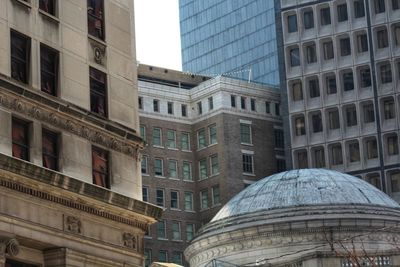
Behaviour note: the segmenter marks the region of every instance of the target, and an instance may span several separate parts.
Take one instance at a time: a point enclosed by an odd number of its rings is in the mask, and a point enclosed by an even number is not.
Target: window
[[[252,144],[251,127],[251,125],[249,124],[241,123],[240,126],[240,137],[241,143],[248,144]]]
[[[172,239],[175,240],[181,240],[181,233],[180,226],[180,222],[173,221],[172,224]]]
[[[166,237],[166,221],[164,220],[160,221],[158,221],[157,224],[157,237],[160,238],[165,239]]]
[[[217,205],[221,203],[220,198],[220,189],[218,184],[217,186],[213,186],[212,189],[212,205]]]
[[[156,146],[161,146],[162,144],[161,133],[161,129],[159,128],[153,128],[153,145]]]
[[[277,172],[281,172],[286,170],[286,164],[285,160],[281,159],[276,159],[276,161],[277,169],[276,167]]]
[[[322,118],[321,113],[316,113],[318,114],[313,114],[312,117],[312,121],[313,131],[314,133],[321,132],[323,131],[322,120]]]
[[[56,4],[55,0],[39,0],[39,9],[45,12],[50,14],[51,15],[56,16]]]
[[[109,173],[108,158],[108,152],[99,148],[95,147],[92,147],[92,172],[93,184],[103,187],[110,188]]]
[[[314,44],[310,44],[312,45],[307,45],[306,48],[307,63],[309,63],[309,64],[317,62],[316,45]]]
[[[153,99],[153,111],[155,112],[159,112],[159,100],[155,99]]]
[[[189,241],[193,239],[194,235],[194,224],[186,224],[186,240]]]
[[[359,145],[358,141],[356,141],[348,144],[349,152],[349,160],[351,163],[355,162],[359,162],[360,160],[360,152]]]
[[[395,24],[397,25],[394,25],[393,29],[393,33],[396,47],[397,46],[400,46],[400,26],[399,24]]]
[[[152,261],[152,250],[150,249],[144,249],[145,265],[145,267],[149,267],[151,265]]]
[[[157,157],[154,161],[154,172],[156,176],[163,176],[163,160],[161,159],[157,159]]]
[[[343,164],[343,160],[342,149],[341,144],[335,144],[331,146],[331,153],[332,165],[339,165]]]
[[[338,18],[338,22],[348,21],[346,20],[348,20],[347,5],[346,3],[338,5],[337,6]]]
[[[242,155],[243,167],[243,173],[250,173],[252,174],[254,172],[253,167],[253,156],[249,154],[244,154]]]
[[[301,136],[306,134],[305,129],[305,121],[303,116],[301,117],[299,117],[295,118],[295,130],[296,136]]]
[[[29,155],[30,151],[29,150],[28,129],[29,124],[26,122],[13,118],[12,121],[12,156],[23,160],[29,161]]]
[[[41,74],[41,90],[46,93],[55,96],[57,95],[58,77],[58,52],[41,44],[40,47],[40,58],[41,70],[40,68]]]
[[[170,194],[170,208],[175,209],[179,209],[179,192],[177,191],[171,191]]]
[[[385,0],[374,0],[374,5],[375,13],[377,14],[385,12]]]
[[[369,104],[364,104],[363,107],[364,119],[364,123],[370,123],[375,121],[374,112],[374,105],[371,103],[367,103]]]
[[[167,130],[167,145],[166,143],[167,148],[176,148],[176,132],[173,130]]]
[[[330,9],[329,7],[324,7],[326,8],[321,8],[320,10],[321,24],[322,26],[329,25],[331,24],[331,20]]]
[[[185,211],[191,211],[195,210],[193,208],[193,193],[191,192],[185,192],[184,195],[185,196],[184,201],[184,207]]]
[[[398,143],[398,139],[397,135],[393,135],[388,137],[387,138],[387,145],[388,155],[397,155],[399,154]]]
[[[168,173],[170,178],[174,178],[174,179],[178,178],[177,169],[177,161],[175,160],[168,160]]]
[[[299,48],[297,47],[290,49],[290,64],[292,67],[299,66],[300,66],[300,59]]]
[[[380,48],[380,49],[388,47],[388,34],[386,28],[382,28],[384,29],[377,30],[377,40],[378,48]]]
[[[208,127],[209,129],[209,136],[210,144],[216,144],[217,142],[217,129],[216,124],[214,124]]]
[[[104,9],[103,0],[87,0],[88,18],[88,33],[93,36],[102,40],[104,40]]]
[[[392,0],[392,9],[394,10],[398,10],[400,7],[400,0]]]
[[[275,148],[284,148],[284,137],[283,130],[277,129],[274,130],[275,144]]]
[[[391,191],[394,193],[400,192],[400,173],[399,171],[395,171],[390,173],[391,187]]]
[[[213,110],[214,109],[213,98],[214,97],[210,97],[209,96],[208,101],[209,110]]]
[[[392,74],[391,67],[390,63],[386,63],[388,64],[382,64],[380,67],[380,74],[381,82],[382,84],[391,83],[392,81]]]
[[[7,259],[5,259],[5,265],[3,264],[5,267],[39,267],[39,266],[31,264],[29,264],[13,260]]]
[[[334,129],[338,129],[340,128],[340,124],[339,113],[337,109],[336,109],[328,112],[328,117],[329,129],[334,130]]]
[[[197,102],[197,106],[198,114],[201,115],[203,111],[202,110],[202,102]]]
[[[256,100],[252,98],[250,100],[251,107],[251,111],[256,111]]]
[[[329,95],[331,94],[335,94],[337,93],[337,89],[336,76],[334,75],[330,75],[326,77],[327,94]]]
[[[198,149],[201,149],[206,147],[207,146],[206,143],[206,136],[205,129],[200,129],[200,131],[199,129],[197,133],[198,145]]]
[[[279,116],[280,114],[280,104],[279,103],[275,103],[275,115]]]
[[[145,126],[141,125],[140,126],[140,136],[145,142],[146,140],[146,130]]]
[[[348,38],[344,38],[340,39],[340,46],[341,56],[346,56],[351,55],[351,49],[350,38],[346,37]]]
[[[156,189],[156,205],[163,207],[165,206],[164,199],[164,189]]]
[[[189,162],[184,161],[183,164],[182,168],[183,176],[183,180],[191,181],[192,179],[191,163]]]
[[[360,78],[361,88],[371,87],[371,74],[369,66],[368,68],[364,68],[360,70]]]
[[[395,118],[395,107],[393,98],[388,98],[390,99],[385,99],[383,102],[384,115],[384,119],[386,120]]]
[[[351,72],[344,72],[342,78],[343,76],[343,85],[344,91],[349,91],[354,90],[354,84],[353,73]]]
[[[30,59],[30,38],[23,35],[14,31],[11,31],[11,77],[16,80],[23,83],[27,84],[29,83]]]
[[[355,18],[360,18],[365,16],[364,0],[357,0],[355,1],[354,2],[354,14]]]
[[[106,117],[107,115],[107,100],[106,96],[107,86],[106,74],[102,72],[91,67],[90,68],[90,95],[91,111],[100,115],[101,116]]]
[[[293,101],[299,101],[303,100],[303,95],[302,86],[301,82],[297,81],[298,82],[294,82],[291,87],[292,87],[292,91]]]
[[[297,153],[297,159],[298,167],[299,169],[303,169],[308,168],[308,160],[307,151],[300,151],[298,152]]]
[[[241,109],[246,109],[246,98],[245,97],[241,97]]]
[[[329,60],[334,58],[334,54],[333,43],[332,41],[327,41],[329,42],[324,42],[323,45],[324,58],[325,60]]]
[[[43,129],[42,132],[42,153],[43,167],[58,171],[58,164],[59,160],[58,159],[59,155],[58,142],[59,138],[57,133],[52,132],[48,130]]]
[[[148,174],[148,157],[144,155],[142,155],[141,162],[141,173],[144,174]]]
[[[231,107],[236,107],[236,96],[235,95],[231,95]]]
[[[218,155],[216,154],[217,155],[212,155],[210,158],[211,171],[211,175],[215,175],[219,173],[219,166]]]
[[[294,13],[294,15],[290,15],[287,17],[288,23],[288,31],[289,33],[296,32],[297,32],[297,17]]]
[[[182,260],[183,256],[182,258],[182,252],[178,252],[174,251],[172,255],[172,263],[179,264],[177,265],[182,265],[183,261]]]
[[[270,102],[266,101],[265,103],[266,113],[269,114],[271,113],[270,108]]]
[[[358,52],[360,53],[367,52],[368,50],[368,45],[367,34],[365,33],[363,34],[361,34],[357,35],[357,42]]]
[[[377,142],[375,138],[374,139],[370,139],[366,141],[367,158],[369,159],[373,159],[378,157],[378,155]]]
[[[314,20],[313,11],[311,10],[307,10],[309,11],[305,11],[303,15],[304,21],[304,27],[305,29],[309,29],[314,28]]]
[[[319,97],[320,95],[319,84],[318,79],[312,79],[308,81],[309,89],[310,98],[312,98]]]
[[[368,174],[366,178],[367,179],[365,180],[374,186],[379,189],[381,188],[381,183],[379,174],[375,174],[377,173],[373,174]]]
[[[200,200],[201,202],[200,201],[201,206],[200,204],[201,209],[207,209],[208,207],[208,190],[206,189],[201,191],[200,192]]]
[[[142,199],[144,202],[148,202],[149,198],[148,188],[146,187],[142,187]]]
[[[357,116],[356,107],[354,106],[350,106],[346,108],[346,116],[347,126],[349,127],[356,126],[357,124]]]
[[[143,97],[138,97],[138,101],[139,109],[142,110],[143,110]]]
[[[168,254],[166,250],[160,250],[159,252],[159,256],[158,261],[161,262],[167,262],[168,260]]]
[[[172,114],[170,115],[174,114],[173,102],[167,102],[167,110],[168,114]]]
[[[190,149],[190,134],[185,132],[182,132],[181,135],[181,149],[184,150],[189,151]]]
[[[325,158],[324,149],[323,147],[319,147],[315,149],[314,150],[314,155],[315,167],[318,168],[324,168],[325,166]]]
[[[181,106],[181,113],[182,117],[187,117],[187,105],[183,104]]]
[[[206,159],[203,159],[199,161],[199,176],[200,180],[203,179],[207,178],[207,163]]]

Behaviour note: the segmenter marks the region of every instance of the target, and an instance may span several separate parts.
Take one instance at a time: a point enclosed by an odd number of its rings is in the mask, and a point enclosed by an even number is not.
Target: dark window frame
[[[92,146],[92,174],[93,184],[106,188],[110,189],[111,188],[110,177],[110,163],[109,159],[110,159],[108,151],[95,146]],[[100,158],[100,160],[104,161],[105,163],[104,165],[105,169],[102,169],[102,166],[99,168],[96,167],[96,156]],[[101,180],[96,180],[98,179],[95,174],[99,174]]]
[[[29,84],[30,72],[30,64],[31,42],[31,38],[25,35],[11,29],[10,36],[10,45],[11,73],[11,77],[16,80],[25,84]]]
[[[39,8],[40,10],[53,16],[57,16],[57,1],[55,0],[39,0]]]
[[[90,110],[100,116],[104,117],[108,117],[108,108],[107,85],[107,77],[106,73],[92,67],[91,66],[89,70],[90,82]]]
[[[59,134],[55,132],[46,129],[42,129],[42,153],[43,167],[51,169],[57,171],[59,171]],[[52,147],[50,150],[46,149],[46,143],[52,145]],[[50,142],[46,142],[46,140],[48,141]]]
[[[29,128],[30,122],[29,122],[16,118],[12,117],[12,156],[23,160],[28,161],[30,160],[30,147]],[[21,139],[22,140],[16,140],[15,136],[17,133],[17,128],[18,128],[22,129],[23,135]],[[23,154],[19,155],[16,155],[18,151],[19,148]]]
[[[43,44],[40,44],[40,62],[41,84],[41,91],[54,96],[57,96],[58,91],[59,69],[59,52],[52,48]]]
[[[89,35],[104,41],[105,40],[105,36],[104,7],[104,1],[102,0],[87,0],[87,13],[88,33]]]

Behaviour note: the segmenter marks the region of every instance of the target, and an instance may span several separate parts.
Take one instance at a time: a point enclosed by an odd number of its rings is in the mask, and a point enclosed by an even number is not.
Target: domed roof
[[[373,186],[359,178],[346,174],[335,171],[322,169],[301,169],[284,172],[267,177],[253,184],[241,192],[229,201],[216,215],[212,220],[213,222],[230,217],[261,211],[300,206],[327,205],[365,205],[382,206],[392,208],[400,208],[398,204],[388,196]]]

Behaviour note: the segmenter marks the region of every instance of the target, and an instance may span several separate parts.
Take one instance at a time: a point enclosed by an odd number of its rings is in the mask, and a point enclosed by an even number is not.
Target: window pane
[[[11,31],[11,77],[16,80],[26,84],[28,83],[28,78],[30,63],[30,39],[18,33]]]
[[[331,24],[330,8],[328,7],[324,8],[321,8],[320,13],[321,20],[321,24],[322,26]]]
[[[310,11],[305,11],[304,14],[304,25],[305,29],[309,29],[314,28],[314,21],[313,12],[312,10]]]
[[[90,91],[91,111],[96,113],[102,116],[107,116],[107,111],[106,88],[106,74],[102,72],[91,67],[90,68]]]
[[[29,159],[29,153],[28,132],[28,123],[13,118],[12,121],[12,155],[17,158],[28,161]]]
[[[192,180],[191,163],[187,162],[183,162],[183,179],[186,180]]]
[[[42,132],[42,151],[43,167],[48,168],[54,170],[58,170],[58,135],[55,133],[43,129]]]
[[[300,59],[299,48],[292,48],[290,51],[290,62],[292,67],[297,66],[301,65],[300,64]]]
[[[87,0],[88,20],[88,30],[89,34],[102,40],[104,40],[104,19],[103,0]]]
[[[55,0],[39,0],[39,8],[45,12],[46,12],[54,16],[56,15],[55,12]]]
[[[98,148],[93,147],[92,150],[92,169],[93,183],[99,186],[103,187],[110,188],[109,178],[108,163],[108,152]]]
[[[338,18],[338,22],[348,21],[346,20],[348,20],[347,5],[346,3],[342,4],[341,4],[337,6]]]
[[[50,49],[43,45],[42,44],[40,48],[41,50],[40,54],[41,58],[41,90],[51,95],[55,96],[57,92],[58,64],[58,54],[55,50]]]
[[[247,124],[240,124],[240,135],[241,143],[250,144],[252,143],[251,132],[251,125]]]
[[[206,147],[206,136],[205,129],[202,129],[198,131],[198,149],[201,149]]]
[[[297,30],[297,16],[295,15],[290,15],[287,17],[288,23],[288,31],[289,33],[294,32],[298,31]]]

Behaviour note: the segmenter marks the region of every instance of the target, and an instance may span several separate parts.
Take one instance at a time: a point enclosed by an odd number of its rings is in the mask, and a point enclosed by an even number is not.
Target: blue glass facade
[[[252,81],[275,85],[279,85],[278,59],[276,37],[274,0],[180,0],[180,20],[183,70],[211,76],[220,74],[229,73],[227,76],[244,79],[248,79],[250,68]]]

